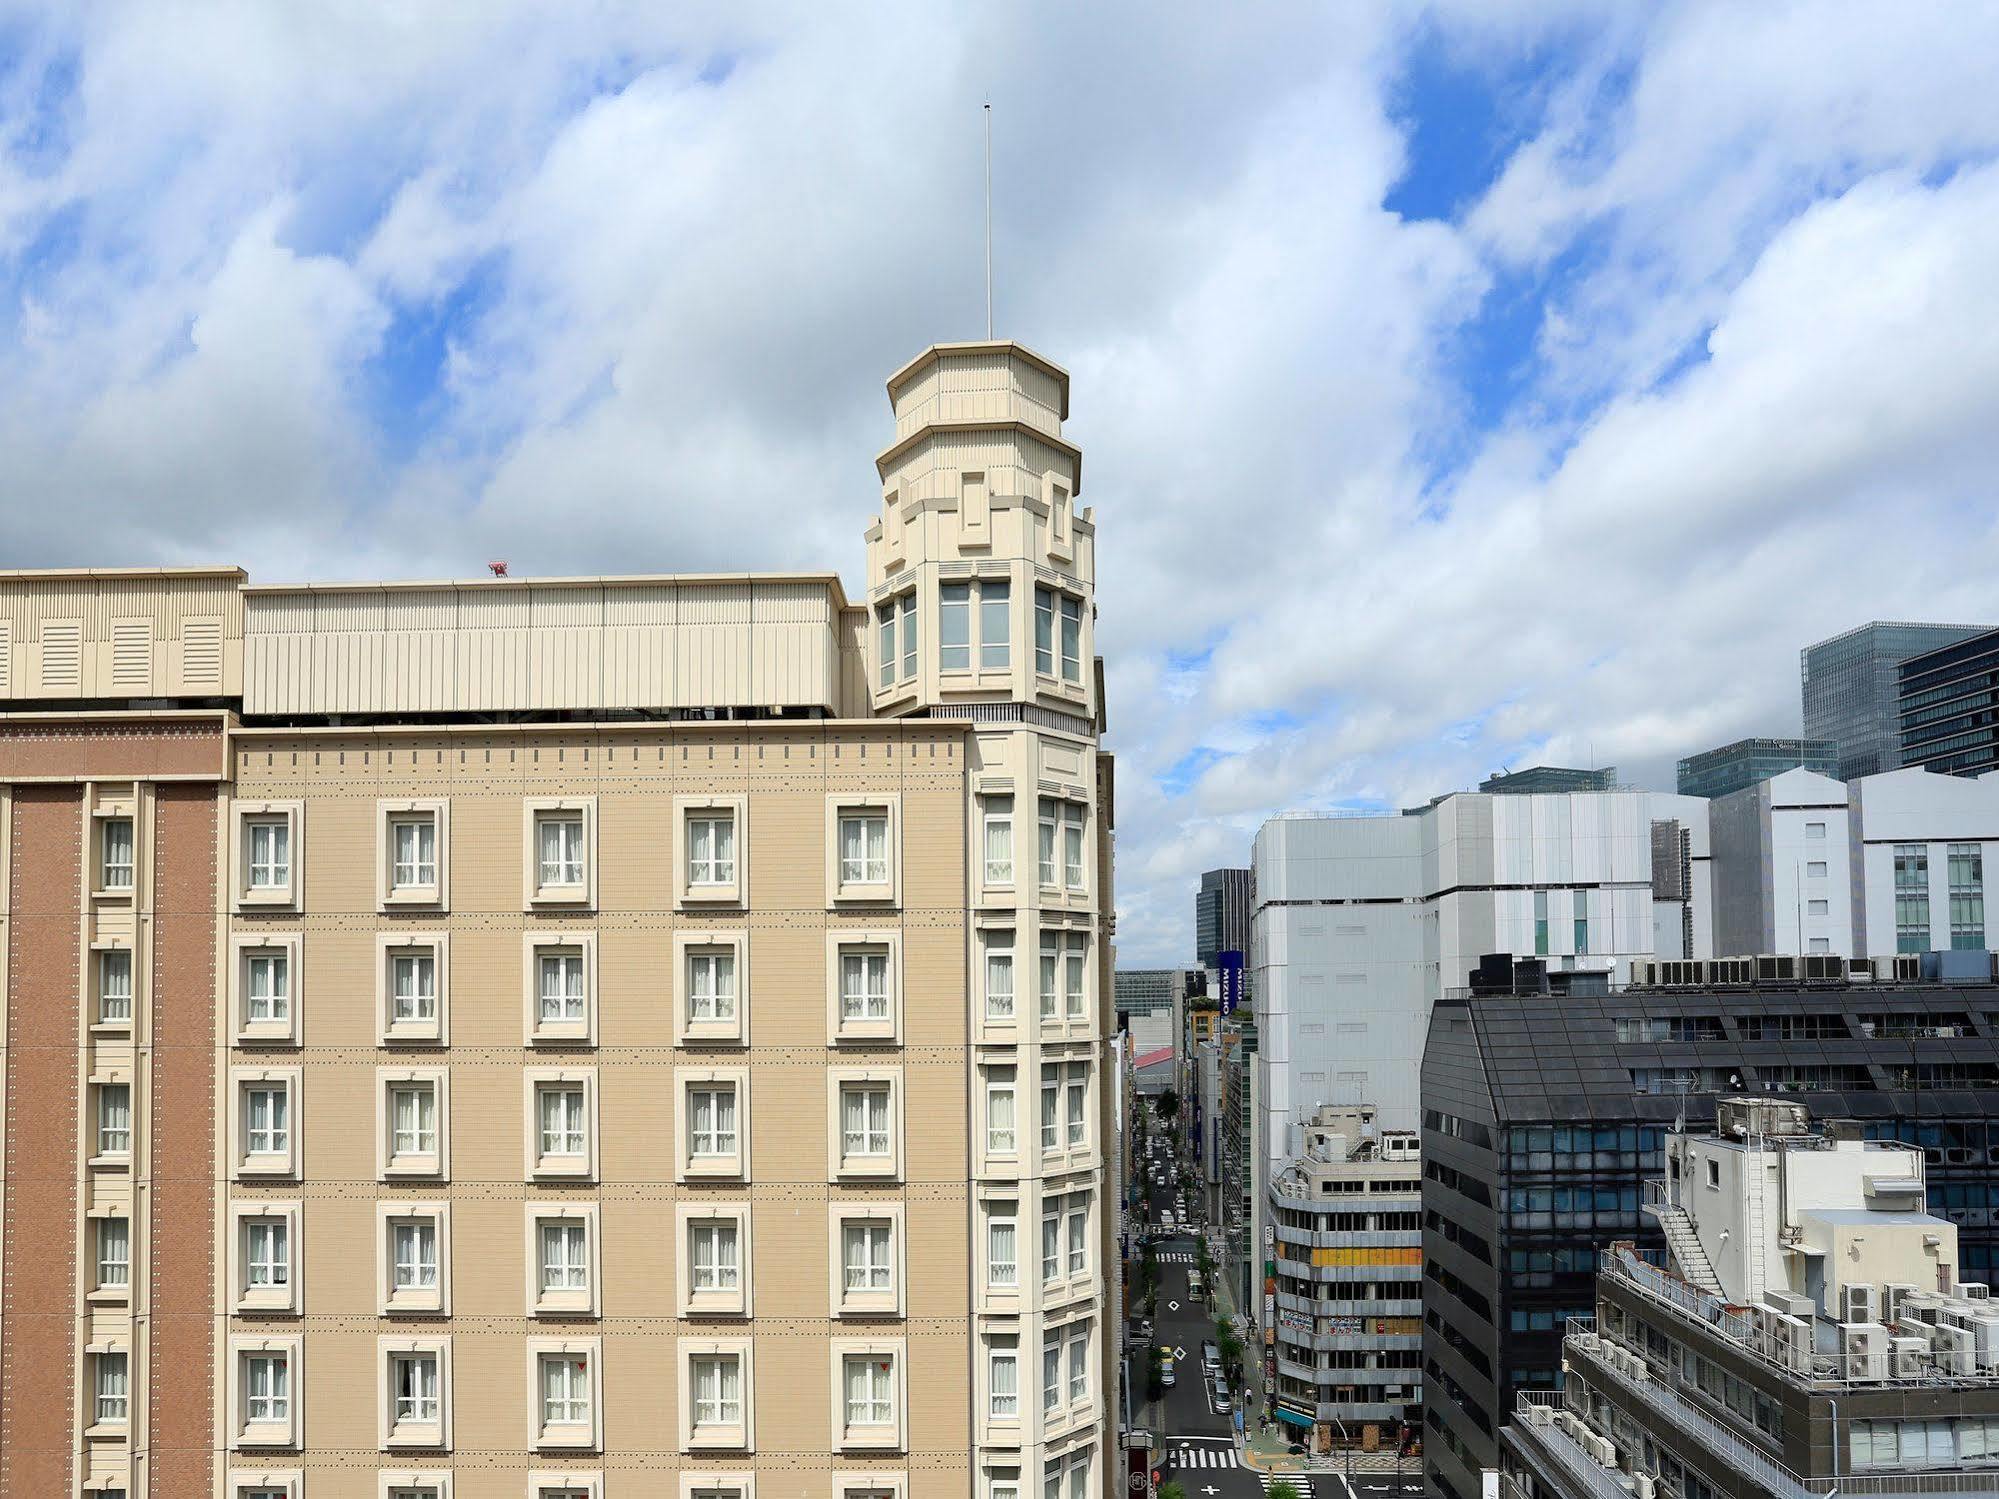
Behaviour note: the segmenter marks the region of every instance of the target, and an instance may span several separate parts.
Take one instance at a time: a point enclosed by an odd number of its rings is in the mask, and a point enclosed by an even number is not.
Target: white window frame
[[[529,798],[523,801],[524,905],[527,910],[593,910],[597,902],[598,838],[599,822],[596,796],[563,798]],[[542,883],[540,853],[540,824],[544,818],[580,820],[583,848],[579,881]]]
[[[384,1181],[408,1180],[447,1181],[450,1173],[450,1126],[449,1071],[443,1068],[377,1067],[376,1076],[377,1179]],[[427,1086],[432,1091],[435,1126],[435,1152],[405,1152],[398,1149],[394,1099],[398,1087]]]
[[[834,1338],[829,1345],[832,1449],[836,1452],[899,1451],[905,1447],[907,1423],[907,1341],[899,1337],[865,1338]],[[846,1360],[857,1359],[875,1363],[886,1361],[891,1365],[888,1395],[890,1419],[849,1426],[846,1396]],[[854,1481],[843,1475],[842,1482]]]
[[[677,1313],[680,1318],[746,1318],[753,1315],[754,1236],[751,1204],[744,1200],[702,1200],[675,1204],[675,1237]],[[736,1286],[707,1289],[696,1287],[695,1230],[725,1223],[734,1225],[736,1237]]]
[[[899,1181],[903,1171],[906,1101],[902,1067],[888,1067],[828,1069],[827,1078],[828,1102],[828,1179],[832,1181]],[[845,1094],[852,1089],[881,1090],[887,1093],[886,1154],[848,1153],[845,1141]]]
[[[232,935],[230,972],[231,1014],[237,1047],[296,1046],[301,1042],[302,983],[302,933],[258,930]],[[251,1017],[251,960],[282,956],[286,978],[286,1015],[281,1019]]]
[[[978,865],[981,885],[988,890],[1013,890],[1016,885],[1020,863],[1017,813],[1019,802],[1014,792],[1009,789],[981,792],[978,801]],[[993,845],[996,829],[1005,827],[1008,854],[1003,863],[993,858]],[[997,807],[999,803],[1005,803],[1004,812]]]
[[[453,1487],[453,1474],[448,1470],[402,1470],[382,1470],[377,1477],[379,1499],[403,1499],[412,1492],[431,1491],[435,1499],[452,1499]]]
[[[304,802],[294,801],[238,801],[231,806],[231,885],[234,910],[298,908],[302,899],[303,821]],[[251,828],[253,824],[282,822],[286,829],[287,850],[286,879],[281,883],[264,886],[252,886]]]
[[[753,1345],[749,1337],[705,1338],[682,1338],[675,1340],[679,1362],[677,1385],[680,1448],[684,1452],[725,1451],[750,1453],[754,1451],[755,1386]],[[695,1423],[694,1368],[696,1359],[733,1356],[738,1362],[741,1421],[698,1429]]]
[[[978,1290],[984,1299],[999,1305],[1017,1304],[1031,1281],[1023,1272],[1027,1267],[1026,1255],[1036,1246],[1024,1237],[1033,1220],[1022,1212],[1022,1199],[1015,1188],[1009,1187],[1003,1195],[981,1196],[979,1200],[976,1255],[978,1270]],[[1010,1283],[994,1280],[995,1261],[992,1252],[992,1228],[999,1223],[1010,1223],[1013,1228],[1013,1277]]]
[[[737,926],[675,932],[673,939],[674,970],[671,978],[676,1041],[681,1045],[710,1045],[747,1046],[750,1038],[749,944],[747,931]],[[725,952],[732,958],[733,1016],[727,1019],[694,1017],[695,970],[698,965]]]
[[[525,1210],[526,1313],[529,1317],[592,1318],[600,1317],[601,1253],[597,1203],[530,1201]],[[586,1284],[581,1288],[543,1288],[542,1230],[550,1225],[583,1230],[583,1268]]]
[[[237,1067],[229,1069],[229,1130],[231,1173],[237,1180],[295,1180],[302,1173],[302,1070],[296,1067],[273,1068]],[[248,1095],[252,1089],[282,1089],[286,1096],[287,1141],[285,1151],[252,1153],[248,1116]]]
[[[600,1120],[597,1068],[530,1068],[523,1073],[524,1103],[524,1176],[529,1181],[596,1181],[598,1173]],[[583,1092],[583,1154],[577,1157],[562,1153],[542,1154],[541,1093],[556,1088]]]
[[[294,1449],[301,1445],[302,1408],[306,1393],[302,1355],[302,1339],[296,1336],[278,1337],[246,1335],[229,1338],[229,1361],[226,1373],[229,1423],[228,1446],[233,1450]],[[259,1356],[283,1356],[286,1370],[285,1413],[281,1420],[251,1421],[249,1413],[250,1392],[246,1361]]]
[[[279,1495],[281,1499],[303,1499],[303,1475],[301,1470],[261,1470],[229,1469],[224,1480],[227,1499],[249,1499],[253,1496]]]
[[[978,1125],[980,1132],[980,1155],[988,1162],[1018,1162],[1021,1158],[1022,1114],[1019,1066],[1010,1062],[981,1067],[982,1097]],[[1010,1139],[999,1138],[994,1123],[994,1101],[996,1096],[1005,1096],[1009,1101],[1013,1119],[1007,1130]]]
[[[87,1387],[81,1394],[85,1404],[85,1435],[116,1435],[130,1430],[132,1406],[137,1397],[134,1387],[135,1363],[130,1346],[121,1340],[92,1341],[85,1346]],[[123,1361],[123,1396],[111,1397],[104,1393],[108,1360],[116,1358]],[[104,1415],[101,1409],[110,1397],[122,1400],[124,1410],[119,1414]]]
[[[93,897],[129,900],[135,897],[140,859],[137,809],[128,800],[99,806],[93,813]],[[123,824],[128,829],[126,859],[114,864],[112,860],[111,829],[115,824]],[[123,879],[115,884],[112,878],[113,872],[122,872]]]
[[[603,1499],[603,1477],[601,1472],[593,1470],[589,1472],[536,1470],[529,1474],[526,1499],[553,1499],[557,1496],[567,1499],[577,1495],[582,1499]]]
[[[672,880],[675,903],[680,909],[714,907],[740,908],[747,904],[749,836],[747,821],[748,798],[743,796],[706,796],[686,795],[673,798]],[[695,884],[690,877],[692,842],[690,823],[695,817],[727,814],[733,825],[733,880]]]
[[[124,1304],[129,1303],[134,1265],[134,1250],[131,1212],[121,1203],[91,1210],[87,1217],[89,1230],[86,1247],[90,1269],[91,1288],[86,1299],[93,1303]],[[126,1278],[122,1281],[106,1281],[105,1269],[122,1262],[106,1257],[106,1226],[114,1222],[124,1224],[124,1257],[122,1261]]]
[[[91,1028],[94,1032],[126,1035],[134,1029],[140,981],[138,955],[135,946],[121,939],[92,942],[90,963],[91,1001]],[[124,992],[120,996],[126,1013],[117,1018],[106,1013],[106,1000],[111,997],[108,979],[116,959],[122,959],[124,970]]]
[[[449,1043],[449,934],[441,931],[396,931],[377,934],[376,988],[378,1044],[385,1047],[402,1045],[441,1046]],[[428,956],[433,966],[433,1015],[429,1018],[398,1018],[396,1012],[398,962],[403,959],[419,959]]]
[[[983,1028],[1015,1032],[1020,1024],[1024,997],[1020,930],[1013,925],[977,927],[977,956],[978,1015]],[[992,957],[996,951],[1006,952],[1008,959],[1006,966],[1011,986],[1003,1013],[995,1013],[995,990],[991,982],[993,975]]]
[[[235,1199],[228,1204],[230,1310],[235,1313],[298,1314],[303,1308],[302,1204],[297,1201]],[[252,1255],[250,1241],[253,1224],[266,1219],[283,1223],[287,1250],[287,1284],[281,1288],[251,1284]]]
[[[902,897],[901,793],[891,792],[828,793],[825,800],[826,902],[828,909],[855,904],[900,906]],[[842,820],[857,815],[884,818],[886,861],[883,880],[846,879],[841,847]]]
[[[452,1339],[447,1335],[414,1336],[391,1334],[378,1336],[376,1350],[378,1445],[380,1451],[418,1450],[425,1451],[450,1451],[452,1444]],[[437,1410],[435,1421],[398,1420],[396,1374],[399,1361],[412,1358],[431,1358],[436,1364]]]
[[[385,1317],[416,1316],[428,1317],[449,1316],[451,1309],[452,1248],[450,1205],[448,1201],[395,1199],[376,1203],[377,1304],[379,1314]],[[397,1287],[396,1230],[400,1225],[428,1220],[433,1230],[437,1273],[434,1287]]]
[[[906,1242],[904,1208],[902,1203],[834,1201],[828,1205],[829,1308],[833,1318],[898,1318],[906,1316]],[[845,1246],[847,1228],[856,1225],[886,1229],[888,1237],[888,1284],[883,1288],[848,1289],[846,1282]]]
[[[137,1085],[131,1074],[121,1067],[91,1074],[86,1090],[89,1163],[92,1167],[128,1169],[135,1157],[141,1108]],[[122,1089],[124,1093],[124,1149],[112,1148],[106,1122],[111,1089]]]
[[[748,1179],[751,1160],[750,1121],[750,1071],[745,1067],[676,1067],[674,1101],[676,1174],[679,1181]],[[697,1087],[733,1086],[735,1098],[735,1152],[731,1155],[693,1157],[693,1125],[690,1092]]]
[[[756,1474],[746,1469],[729,1470],[682,1471],[678,1491],[679,1499],[711,1499],[716,1494],[726,1499],[756,1499]]]
[[[985,1399],[980,1403],[984,1422],[1018,1429],[1024,1419],[1019,1335],[1015,1333],[1002,1336],[991,1336],[982,1340],[984,1359],[982,1385]],[[995,1367],[1003,1360],[1011,1361],[1014,1371],[1012,1401],[1013,1409],[1005,1412],[997,1408],[998,1396],[994,1375]]]
[[[382,911],[412,907],[442,912],[449,909],[449,799],[381,799],[377,800],[377,906]],[[419,880],[399,881],[395,830],[399,824],[427,822],[431,825],[433,844],[432,879],[426,883]]]
[[[596,1047],[598,1038],[599,990],[598,933],[592,929],[565,927],[541,927],[523,934],[523,1042],[528,1048],[573,1046]],[[581,959],[583,986],[583,1017],[544,1019],[541,1012],[541,978],[543,957],[573,954]]]
[[[831,1045],[901,1045],[903,1019],[903,945],[901,932],[895,929],[834,927],[827,934],[827,1035]],[[845,983],[846,958],[857,955],[885,957],[887,1014],[885,1018],[851,1017],[847,1014]]]
[[[604,1399],[601,1338],[594,1336],[577,1337],[535,1337],[527,1340],[528,1426],[531,1447],[538,1451],[602,1451],[603,1444]],[[550,1423],[545,1418],[542,1364],[544,1360],[581,1360],[585,1365],[586,1397],[589,1403],[587,1421]]]

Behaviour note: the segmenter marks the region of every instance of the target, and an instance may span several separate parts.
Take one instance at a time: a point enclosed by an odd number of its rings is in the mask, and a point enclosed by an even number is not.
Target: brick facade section
[[[0,723],[0,781],[49,778],[67,780],[123,780],[163,776],[221,778],[227,768],[222,716],[206,721],[110,720],[66,719],[61,721]]]
[[[4,1297],[0,1309],[0,1496],[70,1493],[75,1438],[78,1215],[79,1002],[78,981],[81,932],[82,789],[74,785],[16,787],[9,861],[12,898],[8,951],[4,1229],[0,1229],[0,1255],[4,1255]]]
[[[156,789],[153,979],[153,1068],[149,1136],[151,1156],[150,1269],[151,1324],[150,1401],[151,1494],[160,1499],[194,1499],[211,1493],[214,1482],[215,1337],[218,1312],[215,1297],[216,1066],[217,804],[213,786],[161,785]]]

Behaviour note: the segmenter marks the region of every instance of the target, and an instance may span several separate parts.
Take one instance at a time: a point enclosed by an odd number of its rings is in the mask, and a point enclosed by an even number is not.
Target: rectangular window
[[[1059,933],[1045,932],[1041,935],[1039,953],[1039,1015],[1042,1020],[1051,1020],[1057,1017],[1061,1000],[1059,964],[1062,938]]]
[[[1545,957],[1549,952],[1549,910],[1548,891],[1535,891],[1534,899],[1535,953]]]
[[[968,671],[971,664],[970,614],[971,602],[971,586],[967,583],[947,583],[939,587],[939,668],[946,671]]]
[[[101,1289],[129,1287],[130,1251],[129,1220],[123,1217],[105,1217],[97,1220],[97,1284]]]
[[[131,1142],[130,1086],[122,1083],[107,1083],[98,1086],[98,1155],[129,1155]]]
[[[1018,1287],[1018,1224],[1015,1204],[1011,1202],[991,1204],[988,1209],[987,1230],[988,1286],[997,1289],[1013,1289]]]
[[[1819,822],[1807,822],[1805,830],[1805,835],[1808,840],[1824,840],[1827,835],[1827,824],[1819,820]]]
[[[688,824],[688,882],[690,886],[732,886],[736,879],[733,813],[711,813],[691,815]]]
[[[1947,846],[1948,893],[1951,925],[1951,947],[1956,950],[1983,950],[1986,946],[1983,900],[1982,847],[1975,843],[1955,843]]]
[[[128,949],[102,950],[98,955],[99,997],[99,1020],[106,1023],[129,1022],[132,1017],[132,952]]]
[[[536,820],[538,847],[538,884],[544,887],[580,886],[584,883],[584,819],[580,814],[556,813],[539,815]]]
[[[1009,1342],[992,1346],[989,1352],[989,1415],[993,1420],[1017,1420],[1019,1415],[1019,1380],[1017,1343]]]
[[[1010,664],[1010,585],[1005,579],[982,579],[979,584],[979,640],[980,666],[982,670],[1005,670]]]
[[[893,685],[897,678],[898,655],[896,647],[896,603],[891,601],[876,607],[878,642],[878,687],[884,690]]]
[[[1824,917],[1829,915],[1829,900],[1813,899],[1808,902],[1808,914],[1814,917]]]
[[[591,1410],[588,1361],[578,1356],[542,1354],[539,1359],[543,1426],[581,1426],[591,1423]]]
[[[734,1157],[737,1147],[736,1100],[734,1086],[693,1087],[689,1091],[689,1137],[691,1154],[695,1157]]]
[[[1893,863],[1897,926],[1897,953],[1920,953],[1930,950],[1930,889],[1927,847],[1919,844],[1895,845]]]
[[[248,862],[249,886],[252,890],[285,889],[290,883],[289,842],[290,825],[288,819],[257,819],[249,822],[247,827],[249,855]]]
[[[420,818],[393,818],[390,822],[392,852],[391,889],[426,888],[437,885],[436,844],[436,826],[433,819],[427,816]]]
[[[392,1249],[392,1288],[396,1291],[435,1290],[438,1284],[437,1228],[434,1219],[393,1221],[391,1225]]]
[[[914,679],[917,673],[918,637],[917,627],[916,596],[913,591],[901,596],[898,602],[899,633],[902,651],[902,676],[904,680]]]
[[[690,1256],[692,1289],[698,1293],[733,1292],[739,1289],[739,1223],[733,1219],[694,1221],[690,1226]]]
[[[741,1360],[734,1354],[698,1355],[692,1358],[692,1417],[695,1428],[740,1426],[742,1418]]]
[[[1084,842],[1084,823],[1085,809],[1080,803],[1063,803],[1064,821],[1063,835],[1064,849],[1064,877],[1066,887],[1072,891],[1082,891],[1085,887]]]
[[[1806,864],[1806,874],[1808,878],[1823,879],[1827,877],[1827,864],[1822,861],[1811,861]]]
[[[289,956],[285,951],[255,951],[246,956],[245,990],[247,1019],[251,1023],[283,1024],[289,1021]]]
[[[243,1376],[246,1420],[251,1423],[289,1423],[289,1360],[285,1353],[252,1353],[244,1356]]]
[[[1070,1148],[1082,1147],[1086,1136],[1086,1105],[1088,1074],[1087,1064],[1071,1063],[1068,1068],[1066,1087],[1066,1142]]]
[[[1067,1273],[1072,1276],[1083,1274],[1087,1267],[1088,1197],[1078,1195],[1070,1197],[1065,1218],[1066,1236]]]
[[[1055,673],[1054,638],[1055,634],[1055,595],[1051,590],[1037,587],[1035,591],[1035,652],[1037,673],[1053,677]]]
[[[1068,1341],[1068,1399],[1072,1406],[1088,1398],[1088,1344],[1089,1330],[1087,1324],[1072,1329]]]
[[[1060,1146],[1060,1067],[1056,1065],[1044,1065],[1042,1069],[1040,1091],[1040,1119],[1041,1149],[1045,1152],[1052,1152]]]
[[[1013,932],[990,932],[985,935],[986,959],[986,1014],[989,1019],[1011,1021],[1015,1015],[1015,986]]]
[[[94,1420],[98,1424],[126,1422],[128,1417],[128,1354],[120,1351],[100,1353],[94,1356],[94,1383],[95,1387]]]
[[[737,1016],[735,952],[733,948],[689,948],[688,955],[689,1019],[696,1022],[732,1023]]]
[[[888,858],[888,818],[885,812],[843,813],[839,819],[840,861],[840,880],[842,884],[887,884],[889,879]]]
[[[1579,955],[1586,955],[1589,951],[1589,925],[1587,916],[1575,916],[1574,921],[1574,952]]]
[[[252,1156],[265,1155],[285,1156],[289,1153],[288,1087],[281,1086],[249,1087],[245,1094],[245,1153]]]
[[[842,1141],[842,1157],[887,1157],[890,1152],[890,1091],[887,1085],[847,1085],[841,1089]]]
[[[1044,1335],[1042,1364],[1043,1412],[1053,1412],[1059,1409],[1063,1402],[1062,1342],[1059,1330],[1048,1330]]]
[[[886,950],[845,950],[840,957],[840,990],[842,1019],[852,1021],[886,1021],[889,1017],[889,956]]]
[[[892,1226],[886,1221],[863,1220],[842,1224],[842,1246],[844,1285],[847,1292],[884,1293],[892,1289],[892,1271],[891,1260]]]
[[[893,1361],[882,1355],[847,1355],[843,1360],[845,1422],[847,1426],[885,1426],[893,1423]]]
[[[134,882],[134,826],[131,818],[104,818],[102,825],[102,860],[103,890],[131,890]]]
[[[1080,646],[1082,607],[1080,600],[1065,594],[1060,597],[1061,622],[1062,674],[1064,682],[1078,684],[1082,681]]]
[[[245,1278],[249,1290],[276,1290],[289,1286],[289,1233],[286,1219],[247,1219],[244,1226]]]
[[[1067,1017],[1073,1020],[1085,1018],[1086,1009],[1087,937],[1079,934],[1071,934],[1065,955],[1064,982],[1065,1005]]]
[[[1058,825],[1060,820],[1060,804],[1053,799],[1043,798],[1039,800],[1039,882],[1044,887],[1057,888],[1056,842]]]
[[[432,951],[394,952],[391,957],[392,1022],[435,1022],[437,1018],[436,954]]]
[[[1041,1223],[1041,1277],[1044,1284],[1061,1279],[1063,1263],[1061,1239],[1061,1199],[1054,1198],[1045,1203]]]
[[[390,1092],[391,1156],[431,1156],[437,1153],[437,1099],[434,1084],[411,1082],[392,1085]]]
[[[539,1224],[540,1287],[543,1292],[579,1292],[588,1289],[587,1228],[583,1223],[560,1220]]]
[[[1010,794],[985,797],[983,816],[985,883],[991,886],[1007,886],[1013,883],[1013,798]]]
[[[435,1424],[439,1417],[438,1361],[432,1353],[399,1353],[392,1356],[391,1370],[395,1423]]]
[[[586,1153],[585,1091],[581,1086],[557,1085],[538,1088],[540,1154],[544,1157],[583,1157]]]
[[[987,1091],[987,1154],[997,1156],[1013,1156],[1017,1149],[1017,1130],[1015,1076],[1014,1068],[993,1068],[988,1074]]]

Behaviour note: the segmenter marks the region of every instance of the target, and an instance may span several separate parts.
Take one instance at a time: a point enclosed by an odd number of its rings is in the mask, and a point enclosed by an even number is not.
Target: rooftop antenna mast
[[[989,342],[993,337],[992,228],[992,198],[991,107],[989,99],[983,106],[985,134],[985,192],[986,226],[985,260],[986,282],[986,336]]]

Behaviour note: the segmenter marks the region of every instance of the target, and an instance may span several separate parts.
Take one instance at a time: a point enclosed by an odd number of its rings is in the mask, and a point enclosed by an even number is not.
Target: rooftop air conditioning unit
[[[1647,960],[1637,960],[1632,963],[1631,983],[1636,986],[1654,986],[1658,984],[1659,963]]]
[[[1990,1300],[1990,1287],[1987,1283],[1971,1282],[1961,1282],[1957,1288],[1957,1294],[1968,1300],[1981,1301]]]
[[[1890,1372],[1892,1378],[1902,1380],[1920,1379],[1926,1374],[1929,1361],[1929,1343],[1926,1337],[1897,1336],[1890,1339]]]
[[[1796,982],[1798,978],[1798,959],[1793,955],[1761,955],[1755,958],[1755,980],[1760,983]]]
[[[1978,1315],[1966,1319],[1966,1330],[1973,1335],[1975,1357],[1980,1371],[1988,1371],[1999,1366],[1999,1315]]]
[[[1967,1377],[1976,1370],[1976,1338],[1970,1330],[1940,1323],[1934,1330],[1933,1352],[1937,1363],[1945,1374],[1954,1377]]]
[[[1546,1427],[1552,1424],[1554,1412],[1552,1407],[1544,1404],[1534,1404],[1526,1407],[1527,1424]]]
[[[1808,981],[1833,982],[1842,980],[1845,975],[1845,960],[1842,956],[1826,953],[1807,953],[1802,958],[1804,978]]]
[[[1803,1294],[1780,1289],[1766,1289],[1764,1296],[1765,1304],[1778,1312],[1797,1319],[1809,1320],[1815,1314],[1815,1305],[1812,1298]],[[1848,1319],[1844,1320],[1872,1320],[1872,1319]]]
[[[1864,958],[1854,958],[1846,960],[1846,977],[1849,983],[1871,983],[1876,976],[1872,961]]]
[[[1795,1372],[1806,1373],[1810,1372],[1814,1343],[1812,1324],[1800,1318],[1779,1313],[1772,1322],[1773,1352],[1778,1362]]]
[[[1843,1288],[1841,1321],[1854,1324],[1878,1322],[1881,1318],[1880,1296],[1876,1285],[1862,1283],[1850,1283]]]
[[[1877,980],[1889,982],[1911,982],[1920,980],[1922,954],[1896,954],[1873,959],[1874,969]]]
[[[1883,1286],[1883,1303],[1881,1320],[1893,1325],[1903,1317],[1906,1298],[1918,1294],[1918,1287],[1905,1283],[1888,1283]]]
[[[1888,1378],[1888,1358],[1890,1338],[1888,1329],[1876,1323],[1843,1324],[1839,1330],[1842,1374],[1849,1381],[1880,1381]]]
[[[1653,1475],[1641,1472],[1632,1475],[1634,1499],[1657,1499],[1657,1481]]]

